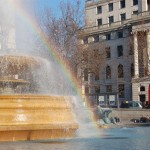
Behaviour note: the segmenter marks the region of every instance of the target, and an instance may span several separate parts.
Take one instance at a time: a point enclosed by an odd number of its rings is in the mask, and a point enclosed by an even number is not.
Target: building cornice
[[[79,37],[92,35],[97,34],[106,33],[114,31],[120,29],[120,30],[122,29],[129,28],[131,27],[131,23],[130,25],[129,20],[126,20],[126,22],[120,22],[122,21],[112,23],[112,24],[109,28],[109,24],[106,24],[102,26],[104,27],[99,27],[97,26],[84,28],[84,30],[80,32],[79,33]]]
[[[86,7],[89,7],[102,4],[105,3],[117,1],[120,1],[118,0],[86,0],[86,5],[85,3]]]
[[[81,34],[79,31],[79,37],[92,35],[96,34],[100,33],[98,34],[110,32],[120,29],[123,29],[132,27],[132,25],[139,24],[141,24],[143,22],[150,22],[150,11],[146,11],[148,12],[143,12],[136,15],[132,15],[132,18],[121,22],[122,21],[115,22],[110,25],[111,24],[103,24],[102,26],[98,27],[99,26],[86,27],[82,30]]]
[[[148,77],[138,78],[134,78],[132,79],[132,83],[136,83],[145,82],[149,82],[150,80],[150,76],[146,76]]]

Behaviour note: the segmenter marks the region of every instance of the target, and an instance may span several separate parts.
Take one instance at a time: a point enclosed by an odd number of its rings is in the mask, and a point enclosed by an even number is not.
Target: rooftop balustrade
[[[82,29],[79,33],[80,35],[87,34],[91,34],[99,32],[100,34],[100,32],[105,33],[103,32],[107,31],[111,30],[109,31],[116,29],[130,26],[132,23],[142,20],[144,21],[148,19],[150,20],[149,15],[150,17],[150,11],[145,11],[147,12],[143,12],[136,14],[132,14],[130,19],[127,19],[123,21],[119,21],[111,23],[103,24],[99,26],[86,26],[83,31]]]

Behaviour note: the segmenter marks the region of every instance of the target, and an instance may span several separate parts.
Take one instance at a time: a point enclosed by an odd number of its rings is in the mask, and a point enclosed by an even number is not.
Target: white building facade
[[[84,90],[83,94],[91,100],[93,104],[104,106],[116,107],[120,105],[121,101],[126,100],[137,100],[143,102],[143,104],[150,100],[148,95],[149,91],[148,89],[150,82],[148,79],[148,70],[150,70],[149,60],[150,56],[150,0],[86,0],[85,16],[86,14],[84,32],[78,36],[82,43],[90,46],[91,50],[99,47],[103,43],[105,46],[106,55],[106,59],[103,66],[100,70],[98,79],[93,76],[88,75],[88,80],[81,86]],[[143,91],[141,91],[141,87],[143,87]],[[140,95],[145,95],[145,99],[143,96]],[[98,50],[101,51],[101,49]]]

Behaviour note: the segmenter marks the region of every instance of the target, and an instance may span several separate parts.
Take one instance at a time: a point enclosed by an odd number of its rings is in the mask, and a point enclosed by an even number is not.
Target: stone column
[[[150,30],[147,30],[146,34],[147,32],[147,47],[148,61],[148,74],[150,74]]]
[[[135,78],[138,78],[139,76],[139,66],[138,53],[138,42],[137,35],[137,31],[135,31],[134,33],[133,31],[133,35],[134,41],[133,39],[134,45],[134,74]]]

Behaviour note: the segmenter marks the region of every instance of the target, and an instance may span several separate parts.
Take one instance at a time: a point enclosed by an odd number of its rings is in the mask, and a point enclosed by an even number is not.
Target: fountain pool
[[[54,141],[47,140],[43,141],[25,142],[7,143],[0,143],[0,150],[11,150],[42,150],[40,149],[47,150],[96,150],[143,150],[149,150],[150,145],[149,138],[150,132],[150,128],[148,127],[141,128],[141,127],[132,128],[128,128],[124,127],[124,128],[109,129],[103,130],[101,129],[98,131],[100,135],[98,136],[91,136],[93,137],[88,136],[84,138],[78,137],[73,139]]]

